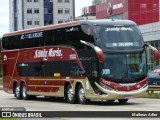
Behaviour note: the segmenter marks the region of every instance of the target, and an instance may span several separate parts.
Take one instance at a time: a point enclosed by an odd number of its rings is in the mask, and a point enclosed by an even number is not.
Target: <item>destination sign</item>
[[[131,47],[136,46],[134,47],[138,46],[137,47],[139,46],[139,42],[116,42],[112,43],[106,43],[106,47]]]
[[[36,32],[38,33],[34,33],[23,35],[21,35],[21,40],[26,39],[39,38],[43,37],[43,32]]]
[[[130,27],[109,27],[108,29],[107,27],[105,31],[108,32],[114,31],[118,32],[123,31],[132,31],[134,30]]]

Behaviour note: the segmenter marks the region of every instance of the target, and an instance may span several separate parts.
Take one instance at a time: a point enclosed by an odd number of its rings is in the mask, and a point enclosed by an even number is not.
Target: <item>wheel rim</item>
[[[84,89],[82,87],[79,91],[79,97],[80,101],[84,101],[85,96],[84,95]]]
[[[16,97],[19,97],[20,93],[20,90],[17,84],[15,91]]]
[[[71,87],[70,87],[67,92],[68,99],[71,101],[73,98],[73,91]]]
[[[26,96],[26,88],[27,87],[23,86],[23,91],[22,89],[23,93],[22,91],[23,98],[26,98],[27,94]]]

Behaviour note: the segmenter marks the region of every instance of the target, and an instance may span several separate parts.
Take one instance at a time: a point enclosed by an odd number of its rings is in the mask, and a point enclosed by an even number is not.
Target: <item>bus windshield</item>
[[[104,54],[105,60],[101,73],[101,77],[106,78],[104,79],[109,80],[111,81],[123,83],[123,82],[127,83],[136,82],[143,77],[145,77],[147,73],[146,66],[146,61],[145,52],[140,52],[142,53],[138,53],[122,54]]]
[[[139,34],[139,30],[135,27],[137,26],[100,26],[96,25],[94,29],[95,31],[97,43],[99,44],[98,46],[103,49],[111,51],[120,50],[133,50],[142,49],[143,45],[144,45],[143,42],[141,35]]]

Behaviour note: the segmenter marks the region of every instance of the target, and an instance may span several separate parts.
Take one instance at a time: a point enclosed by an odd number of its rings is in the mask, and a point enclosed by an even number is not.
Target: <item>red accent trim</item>
[[[154,52],[154,60],[158,60],[159,58],[159,53],[157,49],[155,47]]]
[[[105,59],[104,61],[104,56],[103,51],[98,51],[100,52],[97,52],[99,60],[103,63],[104,63]]]
[[[100,48],[95,46],[94,49],[96,52],[100,61],[100,62],[104,63],[104,56],[103,52]]]
[[[48,93],[46,92],[51,93],[55,93],[59,91],[60,87],[47,88],[41,87],[30,87],[29,90],[29,92],[44,92]]]
[[[156,48],[152,46],[147,44],[148,47],[152,50],[153,50],[154,54],[154,59],[156,62],[159,58],[159,52]]]
[[[102,78],[100,79],[100,83],[101,83],[115,90],[120,91],[130,91],[137,90],[142,87],[146,84],[147,84],[148,80],[148,77],[146,77],[146,78],[139,82],[134,85],[130,86],[124,86],[118,83],[111,82],[106,80]]]

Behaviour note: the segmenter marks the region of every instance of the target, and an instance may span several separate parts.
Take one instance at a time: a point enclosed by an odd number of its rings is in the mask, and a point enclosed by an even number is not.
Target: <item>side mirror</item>
[[[92,48],[93,48],[93,49],[97,54],[98,58],[101,63],[104,63],[104,56],[103,52],[100,48],[96,46],[91,43],[81,40],[80,41],[81,43],[86,45]]]
[[[159,51],[154,47],[148,44],[145,44],[145,46],[146,46],[152,50],[153,50],[154,54],[154,59],[156,62],[159,58]]]
[[[104,63],[104,56],[103,52],[99,47],[95,46],[94,49],[97,54],[98,57],[100,62],[103,63]]]

